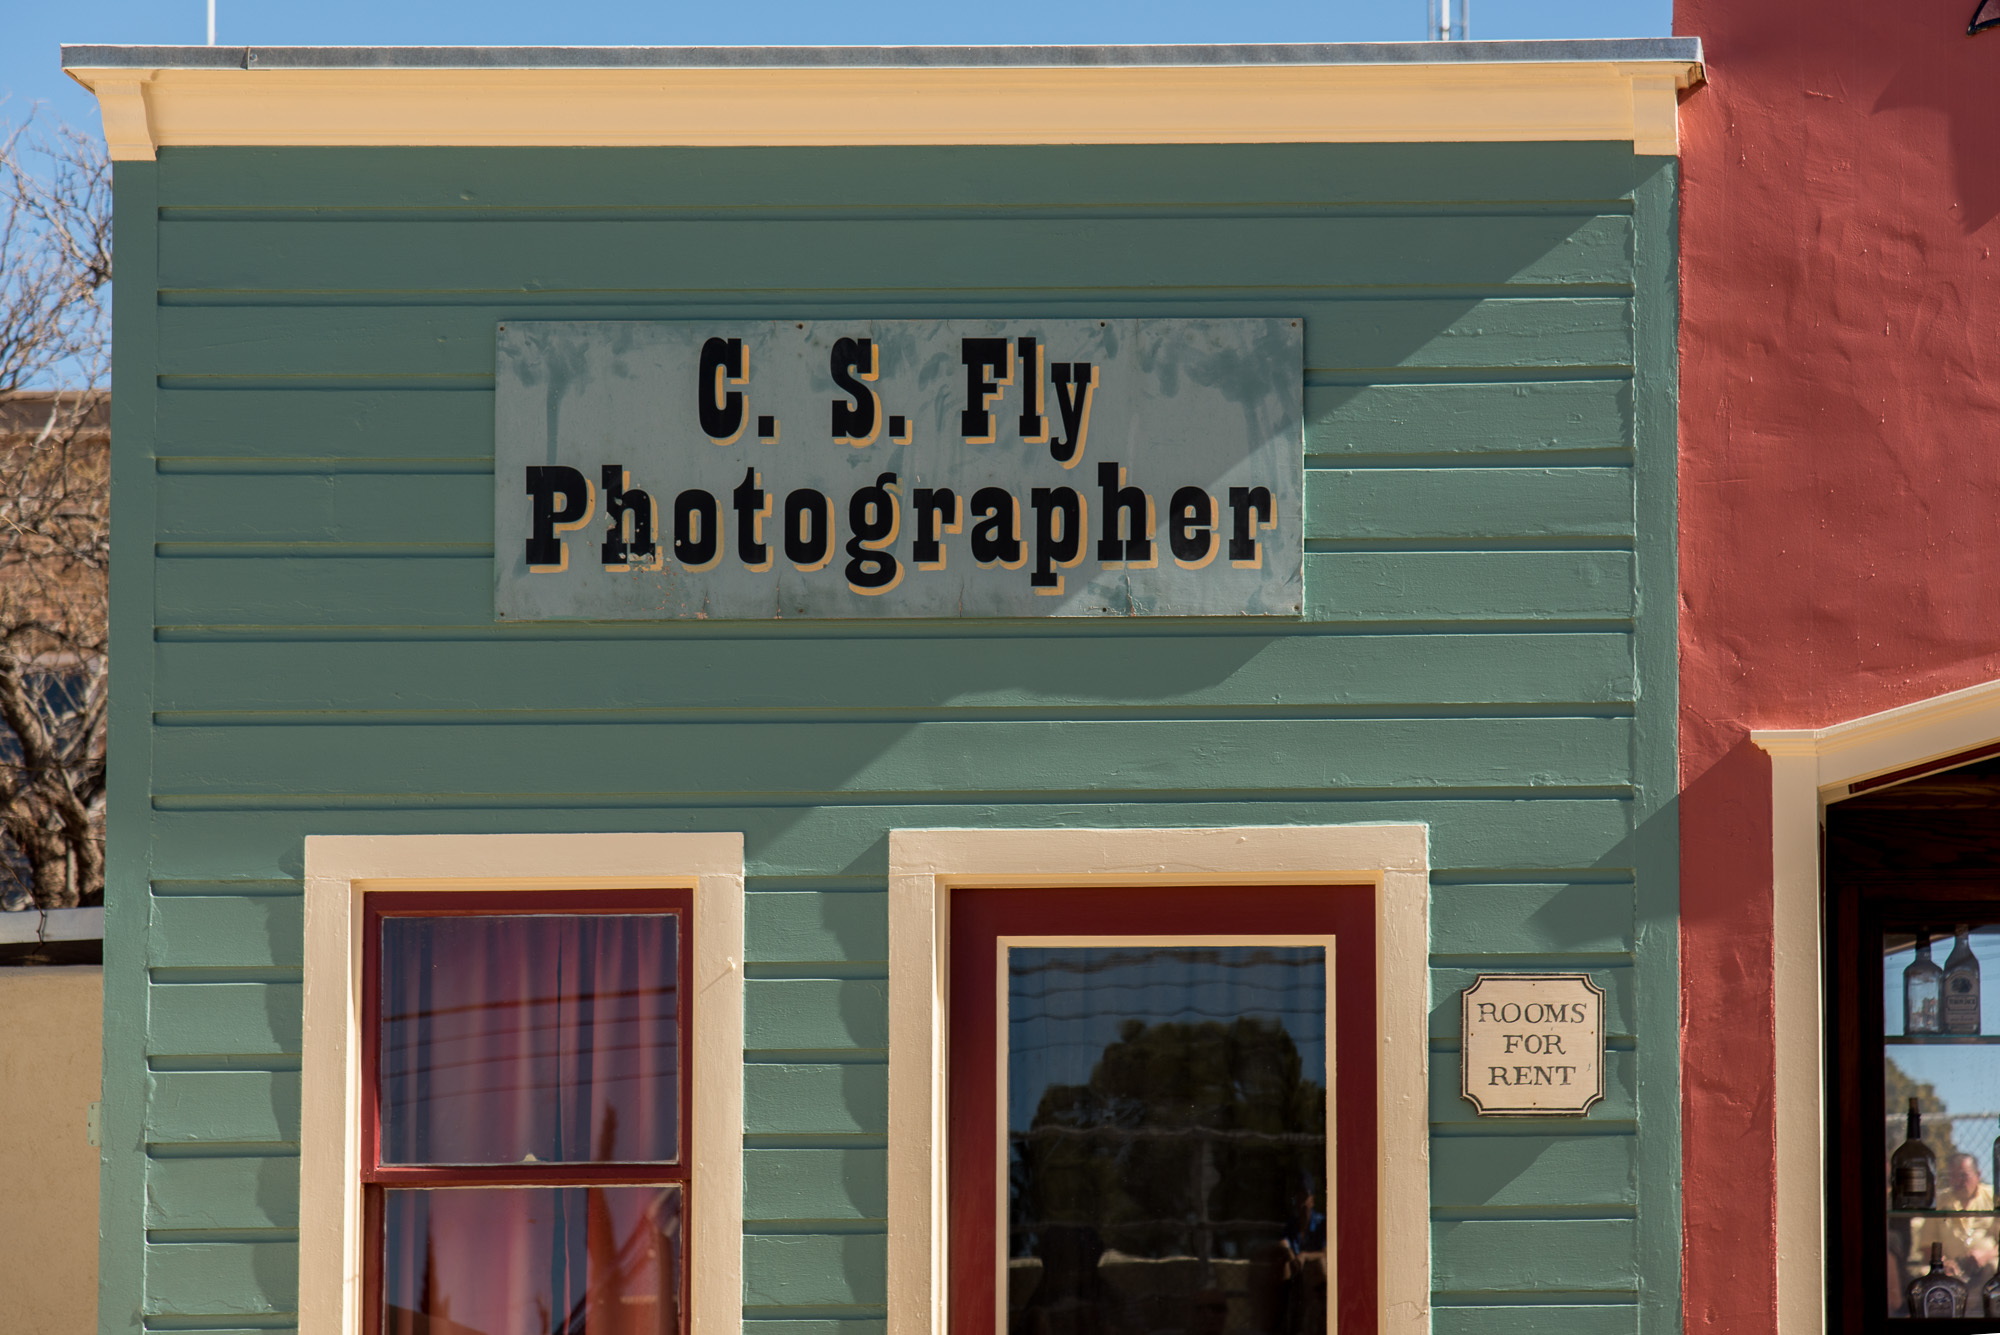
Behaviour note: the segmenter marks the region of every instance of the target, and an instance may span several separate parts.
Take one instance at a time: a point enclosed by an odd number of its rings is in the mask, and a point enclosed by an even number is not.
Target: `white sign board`
[[[1462,1094],[1483,1115],[1582,1115],[1603,1096],[1603,991],[1585,974],[1482,974],[1462,993]]]
[[[1135,616],[1299,616],[1303,605],[1303,321],[1283,318],[506,323],[497,330],[495,518],[496,616],[510,620],[589,619]]]

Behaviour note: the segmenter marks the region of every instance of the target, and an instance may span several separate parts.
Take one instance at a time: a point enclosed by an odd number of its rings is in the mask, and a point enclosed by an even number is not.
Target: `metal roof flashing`
[[[1203,45],[771,47],[246,47],[73,45],[62,47],[63,68],[99,97],[113,159],[151,159],[162,146],[698,146],[921,144],[1359,142],[1629,140],[1637,153],[1677,153],[1676,94],[1702,81],[1700,41],[1694,37],[1547,41]]]
[[[1354,65],[1672,61],[1699,65],[1703,57],[1698,37],[1458,42],[953,46],[777,46],[639,47],[483,46],[265,47],[64,45],[61,52],[64,69],[638,69],[1002,67]]]

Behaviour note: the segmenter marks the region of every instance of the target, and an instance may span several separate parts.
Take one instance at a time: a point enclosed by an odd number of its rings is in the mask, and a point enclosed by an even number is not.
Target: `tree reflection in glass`
[[[1010,948],[1007,979],[1008,1335],[1324,1335],[1326,1325],[1326,952],[1319,946],[1103,946]]]

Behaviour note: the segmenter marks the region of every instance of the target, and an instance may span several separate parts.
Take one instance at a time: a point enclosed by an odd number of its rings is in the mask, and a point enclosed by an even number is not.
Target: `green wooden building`
[[[113,656],[100,1330],[323,1334],[1051,1335],[1664,1332],[1680,1327],[1675,621],[1676,94],[1701,78],[1697,42],[1676,40],[1357,47],[647,50],[67,48],[65,66],[99,96],[116,167]],[[1461,1094],[1461,994],[1479,974],[1582,975],[1602,993],[1601,1044],[1563,1067],[1602,1098],[1491,1117]],[[834,421],[771,409],[821,392],[832,345]],[[721,459],[744,496],[672,480]],[[780,472],[854,471],[855,492],[824,492]],[[1228,579],[1252,590],[1230,615],[1199,599]],[[619,578],[616,608],[560,592]],[[1502,1084],[1556,1084],[1546,1057]]]

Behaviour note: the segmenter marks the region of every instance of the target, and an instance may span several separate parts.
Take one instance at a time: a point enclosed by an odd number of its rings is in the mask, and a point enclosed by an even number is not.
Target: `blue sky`
[[[1220,4],[1178,0],[1014,0],[989,4],[881,0],[859,12],[813,0],[741,0],[719,5],[652,5],[632,0],[406,0],[218,0],[218,41],[227,45],[605,44],[610,45],[1215,42],[1412,40],[1424,34],[1424,0],[1235,0]],[[0,119],[18,123],[32,104],[46,104],[46,113],[80,127],[98,125],[93,101],[59,71],[62,42],[176,44],[204,41],[205,0],[67,0],[63,5],[5,0],[7,41],[0,43]],[[1671,0],[1471,0],[1472,37],[1489,39],[1665,35],[1671,23]]]

